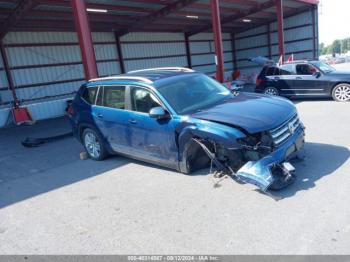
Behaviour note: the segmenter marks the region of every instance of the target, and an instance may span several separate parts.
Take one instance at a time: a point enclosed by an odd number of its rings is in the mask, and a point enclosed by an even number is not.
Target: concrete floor
[[[54,120],[33,125],[0,130],[0,254],[194,254],[350,254],[350,111],[350,104],[330,101],[295,101],[301,117],[307,128],[307,160],[296,164],[298,177],[296,183],[270,197],[256,191],[254,186],[240,184],[230,179],[223,180],[218,187],[214,187],[215,180],[204,170],[193,176],[188,176],[125,158],[113,157],[103,162],[78,159],[82,146],[72,138],[30,149],[21,147],[20,142],[25,136],[44,136],[62,132],[69,128],[65,119]]]

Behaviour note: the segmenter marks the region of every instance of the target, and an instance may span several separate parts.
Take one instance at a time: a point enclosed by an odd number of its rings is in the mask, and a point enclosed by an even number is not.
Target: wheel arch
[[[102,140],[103,145],[104,145],[107,150],[109,154],[115,154],[115,153],[108,142],[107,141],[101,132],[94,126],[90,124],[86,123],[83,123],[78,126],[78,132],[79,138],[81,143],[85,143],[84,142],[82,137],[84,130],[88,128],[93,130],[94,131],[99,135]]]
[[[177,137],[177,141],[179,152],[179,171],[183,173],[188,173],[187,159],[189,155],[194,153],[199,155],[205,151],[192,139],[202,139],[211,144],[217,143],[229,147],[236,147],[241,145],[237,141],[237,139],[247,136],[241,131],[233,127],[226,126],[222,126],[223,129],[213,127],[193,125],[190,125],[185,127],[179,132]]]

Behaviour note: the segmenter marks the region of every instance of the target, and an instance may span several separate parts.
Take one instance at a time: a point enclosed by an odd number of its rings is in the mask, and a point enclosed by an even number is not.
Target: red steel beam
[[[8,31],[18,24],[18,22],[37,4],[32,0],[20,0],[17,5],[13,12],[8,16],[5,22],[1,25],[0,30],[0,41],[5,36]]]
[[[14,105],[15,108],[18,108],[19,104],[19,101],[17,97],[13,80],[6,52],[5,48],[1,39],[0,40],[0,51],[2,58],[4,66],[5,73],[8,81],[9,87],[12,93]]]
[[[219,6],[219,0],[211,0],[212,21],[213,29],[213,33],[215,49],[215,53],[216,73],[216,80],[222,83],[224,79],[224,69],[223,48],[222,38],[221,27],[220,11]]]
[[[87,14],[85,2],[84,0],[72,0],[71,2],[72,6],[75,23],[76,29],[78,35],[79,43],[82,55],[82,60],[84,68],[85,73],[85,77],[87,80],[98,77],[98,74],[92,38],[90,27]]]
[[[284,39],[284,23],[283,4],[283,0],[275,0],[276,4],[277,18],[277,23],[278,39],[279,55],[282,56],[282,62],[283,62],[285,58]]]

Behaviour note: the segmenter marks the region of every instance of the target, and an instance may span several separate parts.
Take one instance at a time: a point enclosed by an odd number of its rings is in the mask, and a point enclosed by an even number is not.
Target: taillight
[[[69,105],[66,110],[68,115],[73,116],[74,114],[74,110],[72,106],[73,105]]]
[[[67,102],[66,111],[65,109],[66,113],[70,116],[73,116],[75,112],[74,113],[74,109],[72,105],[72,100],[68,100]]]
[[[258,86],[264,81],[262,79],[258,77],[256,80],[256,86]]]

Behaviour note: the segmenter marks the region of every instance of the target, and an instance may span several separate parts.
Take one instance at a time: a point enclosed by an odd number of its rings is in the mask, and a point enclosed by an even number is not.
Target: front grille
[[[299,118],[297,114],[294,115],[294,116],[284,123],[278,127],[272,130],[270,130],[270,134],[272,138],[274,143],[276,146],[280,145],[285,141],[291,136],[293,135],[296,130],[297,130],[301,123],[300,124]]]

